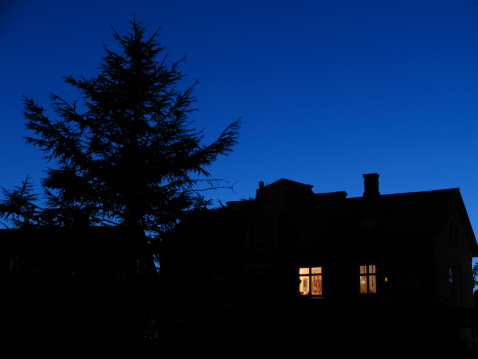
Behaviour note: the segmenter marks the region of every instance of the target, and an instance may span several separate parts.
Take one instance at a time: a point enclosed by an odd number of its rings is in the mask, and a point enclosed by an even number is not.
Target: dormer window
[[[303,267],[299,269],[299,275],[300,283],[299,287],[300,293],[302,295],[323,296],[322,281],[322,267]]]

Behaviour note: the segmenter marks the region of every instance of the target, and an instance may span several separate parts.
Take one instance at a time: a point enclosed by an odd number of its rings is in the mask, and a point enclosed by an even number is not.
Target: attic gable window
[[[300,294],[305,296],[306,295],[319,296],[323,295],[322,282],[322,267],[300,267],[299,270],[299,277],[300,281],[299,288]]]
[[[360,265],[360,294],[375,294],[377,290],[376,279],[376,265]]]

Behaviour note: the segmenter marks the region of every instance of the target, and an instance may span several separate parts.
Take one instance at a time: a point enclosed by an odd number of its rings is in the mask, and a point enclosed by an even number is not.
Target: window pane
[[[304,267],[299,269],[299,277],[300,281],[299,290],[302,295],[322,295],[323,291],[322,286],[322,267]]]
[[[309,274],[309,268],[300,268],[299,270],[299,274],[303,275],[304,274]]]
[[[322,276],[320,275],[314,275],[316,276],[312,276],[312,295],[322,295]]]
[[[367,276],[360,276],[360,293],[368,293]]]
[[[376,277],[375,275],[371,275],[370,277],[369,275],[369,293],[376,293]]]
[[[364,294],[367,293],[376,293],[377,289],[376,278],[376,265],[362,265],[364,266],[360,266],[360,293]]]
[[[300,276],[300,291],[301,295],[308,295],[309,291],[309,277],[307,276]]]

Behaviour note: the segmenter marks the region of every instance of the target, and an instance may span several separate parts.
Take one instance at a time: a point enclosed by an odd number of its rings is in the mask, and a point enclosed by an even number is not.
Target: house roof
[[[268,185],[264,186],[262,182],[260,184],[260,188],[256,192],[256,199],[267,200],[279,200],[294,199],[305,198],[313,196],[312,185],[305,184],[297,182],[282,178]]]
[[[318,223],[324,240],[353,242],[362,239],[367,240],[375,238],[381,243],[394,241],[428,245],[445,230],[451,212],[455,211],[461,222],[473,256],[478,256],[478,248],[473,230],[470,223],[462,197],[458,188],[382,195],[377,192],[371,196],[347,198],[346,192],[320,193],[313,193],[312,186],[283,178],[266,186],[261,183],[255,199],[231,202],[227,202],[227,207],[211,211],[205,211],[197,216],[190,217],[182,227],[188,227],[195,222],[194,229],[198,225],[212,231],[211,236],[217,232],[223,233],[220,237],[224,240],[230,221],[237,221],[239,217],[249,218],[259,211],[262,216],[272,213],[288,213],[285,218],[308,216]]]
[[[478,255],[477,244],[459,189],[450,189],[382,195],[373,200],[361,197],[347,199],[346,206],[361,219],[359,230],[373,230],[378,234],[385,235],[392,239],[404,238],[415,239],[436,237],[442,232],[452,210],[456,210],[465,231],[471,249],[474,255]]]

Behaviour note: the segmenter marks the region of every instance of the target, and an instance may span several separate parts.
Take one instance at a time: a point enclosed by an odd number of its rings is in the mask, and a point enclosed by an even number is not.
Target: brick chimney
[[[380,195],[379,190],[379,180],[378,182],[379,175],[376,173],[372,173],[370,174],[365,174],[363,175],[364,179],[364,190],[363,197],[366,198],[374,198],[379,196]]]

